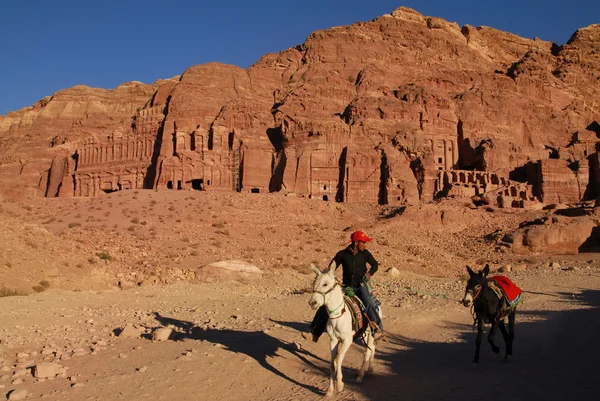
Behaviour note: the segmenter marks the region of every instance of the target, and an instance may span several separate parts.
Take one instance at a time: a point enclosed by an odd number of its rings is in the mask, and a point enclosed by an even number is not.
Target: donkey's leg
[[[477,327],[478,331],[476,339],[476,350],[473,362],[478,364],[479,360],[480,348],[482,339],[483,329],[483,321],[481,318],[477,318]]]
[[[494,353],[499,353],[499,347],[495,345],[494,338],[496,329],[498,325],[494,320],[491,325],[491,327],[488,334],[488,342],[489,342]]]
[[[371,333],[370,328],[362,335],[366,345],[366,349],[365,349],[363,362],[357,377],[357,381],[358,383],[362,382],[364,375],[370,371],[372,372],[372,367],[371,365],[372,361],[372,357],[374,353],[375,347],[375,343],[374,338]]]
[[[513,351],[513,346],[512,348],[514,338],[514,334],[515,318],[516,310],[515,310],[508,315],[509,328],[509,331],[507,345],[507,349],[506,354],[508,355],[512,355]]]
[[[336,359],[336,371],[337,375],[336,379],[337,389],[338,392],[342,392],[344,388],[343,379],[343,360],[347,351],[352,343],[352,333],[350,336],[346,338],[342,339],[341,343],[340,343],[338,355]]]
[[[508,355],[508,351],[509,335],[506,329],[504,320],[503,320],[499,322],[499,328],[503,336],[503,337],[505,344],[505,359],[507,359]]]
[[[372,375],[373,373],[374,360],[376,348],[376,343],[373,337],[373,346],[371,347],[372,351],[370,357],[369,367],[368,368],[366,372],[367,375]],[[378,314],[381,321],[383,317],[383,315],[381,307],[380,305],[378,308]]]
[[[368,376],[373,374],[373,370],[374,358],[376,349],[376,345],[377,345],[373,337],[372,338],[372,345],[368,345],[370,346],[372,351],[370,355],[369,366],[367,370],[366,371],[366,375],[368,375]]]
[[[330,341],[331,360],[330,367],[330,384],[326,394],[328,396],[332,396],[334,392],[334,381],[336,373],[336,360],[338,353],[338,340],[335,338],[331,338]]]

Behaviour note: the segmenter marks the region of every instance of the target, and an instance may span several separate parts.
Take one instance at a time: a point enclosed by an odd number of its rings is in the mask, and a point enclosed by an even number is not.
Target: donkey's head
[[[325,271],[321,272],[314,263],[311,263],[311,267],[316,276],[313,286],[313,290],[312,295],[309,301],[309,304],[314,310],[325,304],[328,297],[337,284],[334,276],[336,264],[333,260],[329,267]]]
[[[487,276],[490,270],[489,268],[489,264],[486,265],[480,272],[476,273],[468,266],[466,267],[470,277],[467,283],[464,297],[462,301],[463,305],[467,307],[471,306],[477,297],[480,295],[481,291],[487,287]]]

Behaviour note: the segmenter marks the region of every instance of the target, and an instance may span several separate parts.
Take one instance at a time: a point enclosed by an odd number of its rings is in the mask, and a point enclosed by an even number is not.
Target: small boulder
[[[62,366],[57,363],[53,362],[41,362],[34,367],[33,372],[33,376],[37,378],[53,378],[60,374],[62,370]]]
[[[8,395],[8,399],[9,401],[18,400],[22,400],[26,398],[28,394],[26,389],[17,389],[19,390],[14,390],[9,393]]]
[[[152,334],[152,340],[155,341],[167,341],[170,337],[172,333],[172,328],[163,327],[162,328],[156,329]]]
[[[132,324],[127,324],[121,331],[119,334],[119,338],[138,338],[141,336],[143,329],[134,327]]]

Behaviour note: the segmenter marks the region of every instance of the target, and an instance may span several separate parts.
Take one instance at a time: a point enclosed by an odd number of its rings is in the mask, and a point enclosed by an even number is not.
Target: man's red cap
[[[371,238],[367,237],[367,236],[364,232],[360,231],[356,231],[351,234],[351,241],[354,242],[361,241],[366,243],[367,242],[371,241]]]

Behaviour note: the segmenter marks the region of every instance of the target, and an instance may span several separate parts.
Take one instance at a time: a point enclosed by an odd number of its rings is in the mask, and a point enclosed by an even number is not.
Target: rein
[[[480,294],[482,290],[483,286],[479,286],[479,288],[473,298],[473,302],[475,301]]]
[[[330,320],[331,319],[336,319],[341,317],[344,313],[346,309],[344,308],[340,311],[338,316],[335,316],[337,314],[334,312],[343,307],[345,303],[345,300],[342,300],[342,303],[336,308],[332,310],[328,310]],[[332,312],[333,313],[335,317],[331,316]]]
[[[473,326],[477,325],[477,317],[475,311],[474,312],[475,301],[480,294],[482,290],[483,286],[479,286],[479,287],[476,294],[474,295],[472,304],[471,305],[470,312],[473,318]]]

